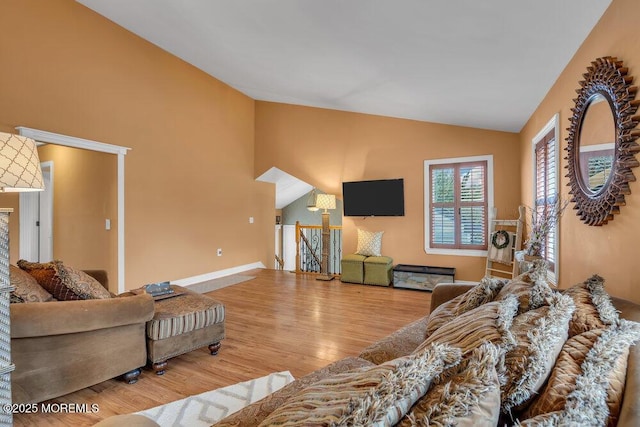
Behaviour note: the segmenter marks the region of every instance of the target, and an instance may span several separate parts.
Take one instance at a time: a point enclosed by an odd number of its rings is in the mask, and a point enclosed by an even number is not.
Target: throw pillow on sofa
[[[112,297],[108,291],[98,282],[90,276],[79,270],[66,266],[60,261],[54,261],[46,263],[36,263],[23,260],[19,260],[17,264],[23,270],[27,272],[36,279],[39,285],[52,294],[54,298],[60,301],[71,300],[98,299],[104,299]]]
[[[489,302],[458,316],[446,323],[430,335],[426,339],[414,352],[422,351],[426,347],[435,342],[460,348],[465,355],[486,342],[490,342],[501,347],[504,352],[516,345],[510,328],[518,307],[518,300],[514,295],[501,301]]]
[[[568,337],[569,322],[575,308],[573,301],[570,297],[557,293],[549,299],[547,305],[526,312],[516,316],[510,329],[516,341],[516,346],[505,354],[506,380],[501,389],[502,411],[509,415],[513,409],[519,409],[533,398],[542,387],[553,369],[556,359]]]
[[[588,331],[567,340],[558,358],[552,373],[546,386],[520,418],[524,420],[522,425],[536,425],[526,419],[536,419],[547,416],[558,422],[553,425],[615,425],[621,406],[626,375],[629,347],[640,340],[640,323],[620,319],[619,324],[603,329]]]
[[[434,344],[415,354],[399,358],[358,372],[339,374],[323,379],[289,398],[263,421],[259,426],[286,425],[395,425],[418,399],[425,394],[431,383],[432,379],[461,360],[460,350],[446,345]]]
[[[581,366],[585,359],[587,354],[597,340],[603,333],[605,329],[595,329],[575,336],[567,340],[560,353],[548,382],[544,389],[540,394],[529,406],[521,417],[527,419],[543,414],[562,410],[566,404],[566,398],[572,392],[575,387],[575,380],[581,373]]]
[[[550,287],[547,281],[547,265],[546,261],[536,260],[532,269],[509,281],[500,291],[494,300],[499,301],[511,295],[517,296],[519,303],[518,315],[527,311],[544,305],[547,299],[552,296],[555,291]]]
[[[16,288],[11,293],[11,302],[18,302],[29,303],[36,302],[47,302],[53,300],[53,296],[38,284],[35,278],[26,272],[10,264],[10,284]]]
[[[63,285],[60,279],[57,275],[56,267],[52,262],[42,263],[29,262],[24,260],[20,260],[16,263],[20,268],[35,278],[38,284],[50,293],[55,299],[60,301],[67,300],[76,300],[81,299],[73,293]]]
[[[575,302],[576,308],[571,321],[569,331],[569,337],[594,329],[599,329],[617,323],[619,319],[618,313],[611,301],[610,297],[604,288],[604,279],[598,275],[594,275],[582,283],[574,285],[570,288],[565,290],[564,294],[570,296]]]
[[[447,370],[433,380],[433,385],[425,395],[420,398],[398,425],[402,427],[421,425],[472,427],[496,426],[499,420],[500,408],[500,386],[496,366],[499,362],[501,351],[498,347],[491,344],[486,343],[475,349],[459,364]]]
[[[478,307],[483,304],[493,301],[497,294],[508,281],[507,279],[485,277],[475,286],[463,294],[456,297],[438,306],[429,316],[426,332],[427,337],[447,322],[460,315]]]
[[[108,299],[112,297],[108,290],[103,287],[97,280],[81,270],[65,265],[61,262],[55,262],[57,266],[58,275],[61,279],[63,284],[82,299]]]

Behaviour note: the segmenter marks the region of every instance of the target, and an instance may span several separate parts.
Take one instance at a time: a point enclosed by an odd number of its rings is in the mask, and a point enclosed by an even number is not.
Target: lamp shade
[[[316,206],[317,194],[315,188],[310,192],[307,202],[307,209],[310,211],[314,212],[320,209]]]
[[[13,134],[0,132],[0,192],[44,191],[43,179],[36,144],[34,140],[29,138]]]
[[[316,205],[318,208],[327,210],[328,209],[335,209],[336,207],[336,199],[335,195],[325,194],[318,194],[317,197],[316,201]]]

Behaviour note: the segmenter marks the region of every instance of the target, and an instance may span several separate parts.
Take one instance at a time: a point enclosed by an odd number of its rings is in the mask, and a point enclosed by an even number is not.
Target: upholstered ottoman
[[[199,294],[179,286],[171,285],[173,289],[181,295],[155,301],[155,313],[153,319],[146,324],[147,345],[147,357],[157,375],[164,374],[168,363],[168,359],[191,351],[207,345],[212,355],[216,355],[221,345],[220,343],[225,334],[224,322],[225,318],[225,310],[223,304],[205,295]]]
[[[363,263],[366,258],[366,256],[355,254],[348,254],[343,257],[341,261],[341,281],[344,282],[357,283],[362,284],[364,279],[364,267]]]
[[[383,286],[389,286],[392,280],[393,275],[392,266],[393,261],[392,258],[383,256],[372,256],[366,258],[364,261],[364,284]]]

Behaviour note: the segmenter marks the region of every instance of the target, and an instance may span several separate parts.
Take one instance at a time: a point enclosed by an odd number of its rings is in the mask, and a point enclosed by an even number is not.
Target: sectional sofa
[[[445,425],[471,426],[512,425],[531,426],[554,425],[616,425],[628,427],[640,425],[640,375],[639,371],[640,353],[634,344],[640,337],[640,305],[618,298],[610,298],[604,290],[604,281],[597,275],[564,291],[549,288],[542,270],[538,268],[513,280],[484,279],[479,285],[438,284],[433,292],[430,313],[364,349],[358,357],[348,357],[294,381],[280,390],[217,423],[215,427],[266,425]],[[417,376],[424,381],[412,381]]]
[[[154,303],[151,295],[143,294],[126,298],[109,298],[107,274],[101,270],[85,272],[97,279],[103,289],[98,291],[103,298],[62,301],[54,299],[50,293],[40,287],[28,272],[11,265],[11,282],[19,288],[12,296],[13,302],[10,306],[11,328],[11,348],[15,369],[11,375],[13,403],[34,403],[60,396],[124,375],[127,382],[135,382],[147,360],[145,337],[145,324],[154,316]],[[78,277],[83,274],[66,267],[64,271]],[[31,270],[34,275],[49,274],[41,268],[37,271]],[[70,292],[61,285],[54,292]]]

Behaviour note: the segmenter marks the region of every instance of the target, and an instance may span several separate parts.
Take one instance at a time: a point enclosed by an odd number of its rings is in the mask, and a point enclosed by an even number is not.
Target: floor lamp
[[[11,405],[11,380],[10,376],[15,367],[11,360],[10,317],[10,293],[14,290],[10,283],[9,256],[9,215],[14,209],[1,208],[0,213],[0,426],[13,426],[13,419],[11,411],[6,411],[7,405]],[[44,188],[41,169],[35,141],[26,137],[0,132],[0,192],[42,191]]]
[[[322,252],[321,269],[320,274],[317,278],[317,280],[329,281],[335,278],[329,272],[330,240],[330,214],[327,210],[336,208],[336,200],[335,195],[323,194],[318,194],[316,200],[316,207],[320,209],[324,209],[322,213]]]

